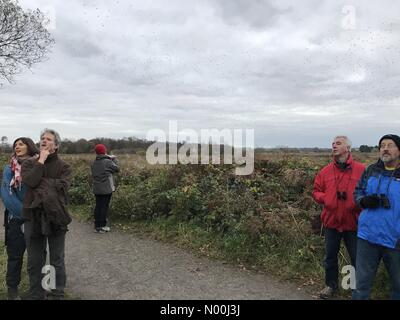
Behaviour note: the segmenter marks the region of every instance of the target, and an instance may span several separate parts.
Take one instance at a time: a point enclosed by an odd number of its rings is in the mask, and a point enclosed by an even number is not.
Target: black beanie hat
[[[384,135],[379,141],[379,147],[380,147],[382,140],[387,139],[391,139],[396,145],[399,150],[400,150],[400,137],[398,135],[392,134],[386,134],[388,135]]]

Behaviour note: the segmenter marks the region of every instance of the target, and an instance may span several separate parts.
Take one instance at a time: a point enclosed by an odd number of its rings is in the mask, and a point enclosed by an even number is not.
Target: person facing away
[[[400,137],[393,134],[383,135],[379,142],[380,159],[366,169],[354,192],[355,202],[363,209],[359,218],[357,250],[356,287],[351,298],[358,300],[369,299],[374,279],[381,260],[382,259],[390,277],[392,293],[391,298],[395,300],[400,300]]]
[[[66,282],[65,257],[65,238],[71,218],[67,208],[68,199],[67,194],[70,183],[71,169],[69,165],[59,158],[58,153],[61,139],[58,133],[51,129],[44,129],[40,136],[40,152],[39,157],[27,159],[22,166],[22,182],[26,185],[27,189],[23,207],[23,216],[25,220],[25,236],[27,247],[28,257],[29,293],[27,299],[46,299],[45,290],[51,290],[51,296],[55,299],[63,299]],[[42,269],[46,263],[47,243],[49,248],[50,268],[50,279],[55,276],[55,287],[45,288],[42,284]]]
[[[107,224],[109,206],[112,194],[115,190],[115,182],[113,174],[119,171],[118,161],[115,156],[107,155],[107,150],[104,144],[98,144],[95,146],[96,158],[92,164],[91,169],[93,181],[93,191],[96,201],[94,212],[95,228],[95,232],[100,233],[104,233],[110,231],[110,227]]]
[[[7,266],[6,276],[7,296],[9,300],[20,299],[18,289],[21,279],[21,273],[23,262],[23,257],[26,247],[24,236],[24,221],[22,216],[23,200],[26,192],[26,188],[21,179],[21,165],[27,159],[38,154],[38,150],[31,138],[21,137],[15,140],[13,144],[13,153],[9,164],[4,167],[1,187],[1,198],[5,207],[5,224],[6,228],[5,232],[6,236]]]
[[[323,205],[321,216],[322,225],[324,229],[325,241],[325,256],[324,260],[325,274],[325,287],[319,294],[320,298],[325,299],[333,297],[338,288],[338,255],[340,248],[342,238],[343,239],[352,264],[355,268],[356,263],[357,225],[357,221],[360,211],[353,200],[352,194],[365,168],[362,163],[353,160],[351,152],[351,141],[345,136],[338,136],[333,139],[332,147],[333,161],[322,169],[316,176],[312,195],[314,200],[318,203]]]

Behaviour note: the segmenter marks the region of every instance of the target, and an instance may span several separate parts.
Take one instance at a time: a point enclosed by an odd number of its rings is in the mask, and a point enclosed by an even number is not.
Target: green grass
[[[3,241],[0,241],[0,300],[3,300],[7,298],[6,272],[7,268],[7,257],[6,248]],[[24,263],[22,269],[21,278],[21,282],[19,288],[20,294],[23,294],[27,292],[29,286],[26,265],[26,252],[24,258]]]

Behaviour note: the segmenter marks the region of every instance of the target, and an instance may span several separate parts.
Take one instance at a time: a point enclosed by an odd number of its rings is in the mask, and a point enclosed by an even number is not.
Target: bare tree
[[[46,28],[46,26],[49,22],[44,15],[39,9],[25,11],[21,8],[16,0],[0,0],[0,78],[5,79],[12,84],[15,75],[21,71],[23,67],[29,68],[34,64],[44,60],[49,51],[49,47],[55,42]]]
[[[8,143],[8,137],[6,136],[2,136],[1,139],[1,143],[2,147],[3,145],[7,145]]]
[[[9,151],[10,147],[9,143],[8,142],[8,137],[6,136],[2,136],[1,138],[0,151],[5,152]]]

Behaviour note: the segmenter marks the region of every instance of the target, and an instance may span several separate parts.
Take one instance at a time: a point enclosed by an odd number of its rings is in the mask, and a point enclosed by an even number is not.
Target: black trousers
[[[357,239],[357,233],[352,231],[339,232],[335,229],[325,228],[325,250],[326,248],[325,257],[325,284],[330,287],[334,289],[338,289],[338,277],[339,273],[338,266],[338,254],[340,250],[341,240],[343,239],[348,253],[351,261],[350,262],[352,266],[356,267]]]
[[[96,203],[94,211],[95,224],[95,228],[98,229],[106,226],[108,214],[109,206],[112,194],[107,194],[103,195],[95,195],[96,199]]]
[[[63,297],[66,284],[65,253],[65,239],[66,231],[59,230],[59,231],[48,236],[33,233],[31,221],[27,221],[25,224],[25,234],[28,256],[28,270],[30,287],[29,296],[32,299],[44,299],[45,295],[45,290],[42,285],[42,281],[44,274],[41,269],[46,265],[47,243],[48,241],[49,247],[50,265],[54,267],[55,271],[55,280],[56,288],[52,290],[53,295]]]
[[[23,262],[23,258],[26,247],[24,235],[21,229],[21,225],[23,224],[23,220],[14,218],[8,222],[7,235],[7,267],[6,281],[7,287],[14,288],[18,287],[20,283],[21,279],[21,273]]]

